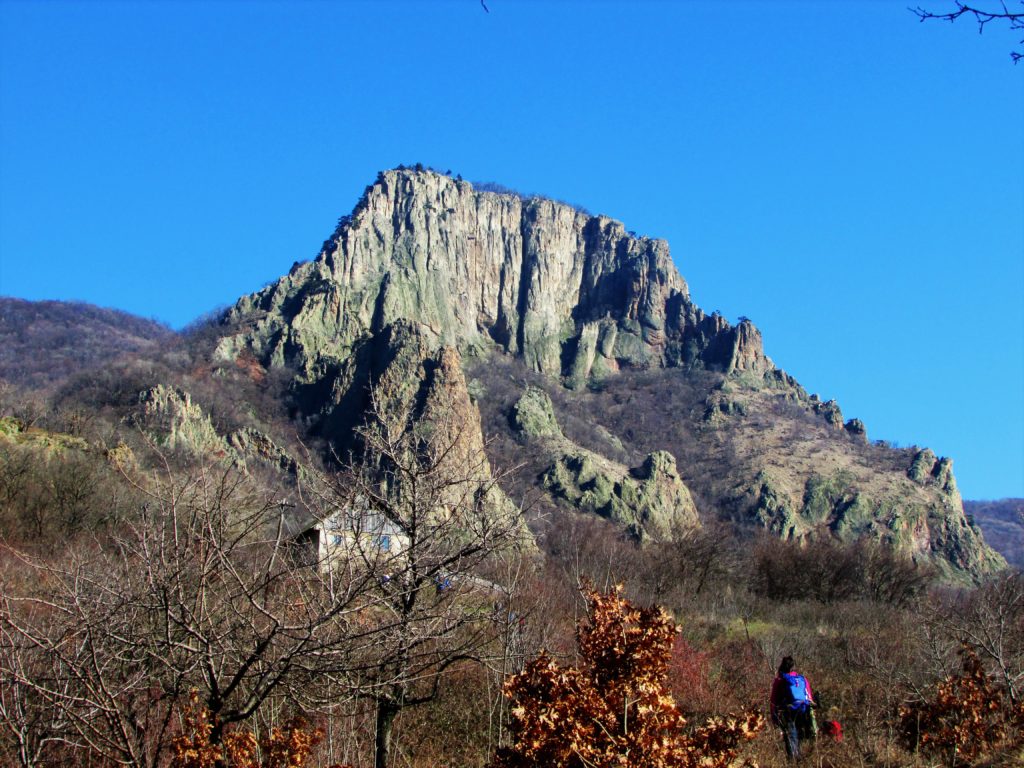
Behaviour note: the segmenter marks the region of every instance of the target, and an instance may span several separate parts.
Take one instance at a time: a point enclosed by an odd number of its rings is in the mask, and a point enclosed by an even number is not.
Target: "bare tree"
[[[527,533],[520,514],[498,487],[499,473],[492,471],[484,451],[476,409],[470,402],[457,367],[442,364],[420,389],[410,390],[404,383],[383,384],[372,393],[366,424],[358,431],[362,459],[343,483],[346,503],[377,517],[388,527],[387,556],[374,555],[374,570],[378,575],[373,610],[362,618],[372,624],[373,644],[365,649],[362,668],[351,680],[361,696],[373,702],[376,711],[375,767],[388,766],[393,725],[400,711],[436,698],[444,672],[459,662],[501,655],[500,628],[493,618],[493,605],[502,598],[501,588],[484,575],[484,566],[498,554],[526,543]]]
[[[159,480],[140,480],[137,487],[147,500],[137,519],[102,542],[89,542],[51,559],[16,555],[28,578],[5,581],[0,602],[0,673],[21,696],[0,711],[9,732],[21,733],[37,701],[63,723],[49,738],[67,750],[85,752],[118,765],[157,766],[166,757],[176,708],[193,689],[214,723],[210,742],[220,743],[227,727],[249,719],[271,701],[287,701],[299,706],[314,696],[323,672],[343,669],[352,646],[366,636],[355,616],[368,609],[365,598],[374,574],[342,564],[327,575],[323,568],[297,568],[285,530],[282,505],[253,486],[246,474],[224,465],[203,465],[182,478],[169,471]]]
[[[212,724],[209,742],[219,747],[232,728],[283,707],[326,713],[357,697],[371,701],[376,711],[376,766],[387,764],[393,725],[401,709],[434,699],[446,670],[461,662],[501,656],[500,630],[493,607],[503,593],[486,566],[496,555],[521,545],[533,552],[521,515],[502,492],[486,457],[475,406],[470,403],[453,350],[414,377],[396,375],[378,384],[357,440],[357,463],[332,478],[304,471],[299,489],[269,491],[242,469],[212,459],[174,468],[168,460],[147,471],[125,467],[124,476],[141,500],[137,513],[103,533],[42,556],[6,548],[2,553],[13,565],[0,573],[0,722],[23,765],[51,763],[55,754],[110,764],[154,768],[167,760],[181,708],[193,696]],[[316,531],[316,548],[300,550],[295,533]]]
[[[60,734],[65,732],[66,724],[59,709],[52,707],[37,689],[21,682],[28,680],[38,680],[54,671],[46,668],[47,657],[4,627],[0,631],[0,666],[4,678],[0,685],[0,725],[4,729],[0,739],[0,755],[25,768],[54,761],[60,750]]]
[[[987,664],[994,668],[996,678],[1003,684],[1012,703],[1016,705],[1022,700],[1024,681],[1024,576],[1016,570],[992,579],[972,592],[957,595],[937,606],[930,619],[950,635],[955,642],[969,644]]]
[[[657,604],[684,605],[701,595],[730,582],[738,566],[737,546],[726,526],[713,523],[703,528],[674,529],[671,540],[652,544],[644,549],[639,572],[639,582],[645,590],[644,596]]]
[[[922,21],[931,20],[941,20],[953,22],[964,16],[972,17],[978,25],[979,35],[983,32],[986,26],[994,22],[999,23],[1008,23],[1010,30],[1024,30],[1024,2],[1021,2],[1022,11],[1010,11],[1005,1],[998,3],[998,9],[982,9],[954,0],[955,10],[942,13],[936,13],[925,9],[919,6],[910,10]],[[1024,58],[1024,53],[1013,51],[1010,55],[1015,64]]]

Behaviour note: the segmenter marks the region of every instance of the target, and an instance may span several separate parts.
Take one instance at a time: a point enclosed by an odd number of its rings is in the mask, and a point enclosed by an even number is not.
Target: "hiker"
[[[805,677],[794,670],[794,662],[792,656],[785,656],[779,666],[777,675],[773,681],[770,696],[770,710],[773,723],[780,728],[787,755],[791,760],[799,760],[802,756],[802,747],[815,739],[815,726],[813,708],[815,704],[810,686]]]

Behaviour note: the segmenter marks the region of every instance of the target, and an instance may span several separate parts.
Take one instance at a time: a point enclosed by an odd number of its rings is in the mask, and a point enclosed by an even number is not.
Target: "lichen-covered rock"
[[[587,445],[621,459],[667,445],[690,458],[683,471],[719,471],[729,476],[705,484],[714,487],[713,504],[733,520],[744,516],[786,538],[865,536],[890,542],[914,554],[978,576],[993,564],[989,552],[966,524],[950,465],[929,454],[916,457],[905,474],[867,443],[863,424],[854,418],[845,424],[838,403],[810,396],[764,354],[760,331],[745,318],[734,327],[717,313],[707,315],[693,303],[663,241],[634,237],[619,222],[551,201],[483,191],[440,174],[402,169],[381,173],[350,216],[343,218],[314,261],[295,265],[286,277],[237,303],[225,317],[217,354],[231,361],[248,354],[267,367],[289,365],[296,373],[290,394],[304,419],[341,457],[358,448],[354,434],[365,418],[371,398],[425,398],[435,380],[455,381],[456,360],[504,353],[587,397],[631,369],[675,368],[699,394],[685,408],[643,428],[646,433],[595,438]],[[546,401],[534,392],[523,397],[512,418],[520,437],[552,464],[544,480],[553,496],[622,521],[642,536],[660,536],[680,509],[687,520],[689,507],[667,469],[654,467],[657,480],[567,441]],[[703,449],[723,465],[699,460]]]
[[[821,416],[831,426],[837,429],[842,428],[844,423],[842,413],[838,403],[834,400],[823,402],[818,401],[812,398],[812,407],[815,413]]]
[[[247,471],[247,465],[255,461],[294,476],[301,472],[300,465],[265,433],[252,427],[244,427],[225,435],[218,433],[206,412],[182,389],[160,385],[139,393],[140,410],[130,419],[146,432],[155,444],[166,450],[182,452],[193,456],[218,459]],[[135,466],[136,458],[128,445],[120,445],[107,451],[107,458],[111,463],[126,469]]]
[[[959,496],[952,467],[952,459],[946,457],[939,459],[929,448],[924,448],[916,453],[907,474],[915,482],[921,485],[932,484],[937,485],[944,493]]]
[[[780,479],[765,470],[759,473],[751,492],[755,499],[752,510],[757,522],[774,534],[787,539],[804,539],[821,536],[849,543],[864,539],[879,541],[917,560],[935,564],[947,579],[981,578],[1006,565],[986,546],[980,532],[961,514],[962,504],[954,486],[946,491],[944,473],[948,467],[933,456],[928,469],[928,482],[942,494],[938,508],[927,496],[896,492],[885,495],[874,495],[863,490],[852,472],[842,470],[829,474],[814,474],[806,481],[802,499],[796,503]]]
[[[484,446],[479,412],[470,395],[458,349],[446,346],[436,347],[436,336],[427,328],[416,323],[401,321],[380,330],[373,344],[361,351],[362,374],[336,382],[334,404],[324,415],[327,425],[348,424],[346,444],[360,465],[369,469],[394,460],[387,450],[410,450],[408,438],[412,437],[418,455],[430,459],[433,476],[445,478],[445,485],[436,493],[434,515],[452,514],[466,508],[468,498],[479,504],[477,511],[500,517],[502,524],[513,524],[520,545],[531,552],[536,547],[519,511],[496,483]],[[383,491],[397,496],[417,492],[405,475],[399,473],[385,482]],[[327,435],[336,436],[329,428]]]
[[[199,405],[194,403],[189,393],[174,387],[168,387],[161,384],[141,392],[139,396],[140,411],[135,417],[135,422],[145,429],[157,444],[170,450],[176,450],[195,455],[223,454],[226,450],[226,444],[222,437],[218,434],[208,416]]]
[[[640,519],[646,522],[647,533],[658,538],[670,538],[673,532],[691,529],[700,525],[699,517],[691,494],[679,474],[675,458],[668,451],[655,451],[647,456],[639,468],[631,471],[632,477],[637,480],[638,500],[637,508]]]
[[[924,485],[932,475],[932,472],[937,462],[937,458],[932,450],[925,448],[916,453],[909,468],[907,474],[914,482]]]
[[[952,458],[944,457],[939,460],[932,473],[938,486],[948,495],[959,495],[952,467],[953,463]]]
[[[852,541],[860,535],[868,532],[875,521],[874,504],[857,488],[855,480],[851,474],[841,471],[829,476],[815,475],[808,479],[805,487],[801,516],[812,526],[827,526],[838,538]]]
[[[531,386],[527,388],[514,407],[513,412],[513,420],[517,429],[528,437],[548,437],[557,438],[562,436],[550,398],[541,388]]]
[[[712,426],[718,426],[732,417],[738,417],[746,415],[746,407],[741,401],[730,396],[718,389],[705,400],[704,421]]]
[[[687,285],[673,264],[665,241],[629,236],[621,223],[602,216],[593,217],[554,201],[477,191],[471,184],[431,172],[397,170],[382,172],[350,217],[346,217],[315,261],[297,266],[276,284],[239,301],[226,320],[236,330],[221,341],[219,355],[233,359],[241,349],[250,348],[266,364],[292,363],[308,377],[316,377],[320,361],[346,359],[361,341],[400,319],[416,320],[430,330],[441,344],[465,350],[497,342],[505,351],[522,356],[532,368],[579,385],[592,375],[607,375],[624,366],[699,364],[728,372],[766,372],[774,368],[763,354],[760,334],[748,320],[734,328],[718,315],[707,316],[690,301]]]
[[[648,455],[640,467],[631,469],[593,451],[582,448],[565,437],[559,425],[550,397],[540,387],[527,388],[512,410],[513,423],[520,434],[530,440],[531,450],[541,451],[552,457],[552,463],[542,477],[542,486],[556,499],[569,504],[580,511],[598,514],[625,526],[640,539],[670,540],[675,533],[699,526],[699,518],[691,494],[679,474],[674,457],[666,451],[656,451]],[[622,446],[619,440],[601,427],[596,432],[621,451]]]
[[[674,458],[669,453],[661,451],[650,454],[639,468],[629,470],[588,452],[582,450],[561,456],[544,474],[542,484],[554,497],[569,503],[579,510],[598,514],[625,526],[639,539],[670,540],[674,532],[688,530],[699,525],[699,519],[691,495],[679,476]]]
[[[226,439],[227,444],[243,459],[247,457],[254,458],[289,474],[294,475],[298,474],[301,466],[283,449],[267,435],[262,431],[248,427],[244,427],[229,434]]]
[[[798,506],[774,476],[763,469],[757,476],[752,491],[755,500],[751,508],[752,516],[757,523],[775,535],[788,540],[801,538],[806,532],[807,526],[798,513]]]

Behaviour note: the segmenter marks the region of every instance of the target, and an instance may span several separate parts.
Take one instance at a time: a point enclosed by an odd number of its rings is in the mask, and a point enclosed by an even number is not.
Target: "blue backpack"
[[[809,693],[806,679],[801,675],[797,673],[787,673],[783,676],[788,686],[788,693],[790,701],[788,707],[790,711],[797,712],[807,712],[811,708],[813,701]]]

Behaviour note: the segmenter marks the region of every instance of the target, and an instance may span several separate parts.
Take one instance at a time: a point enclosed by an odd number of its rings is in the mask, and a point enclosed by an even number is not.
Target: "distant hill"
[[[104,308],[81,302],[41,301],[36,302],[0,296],[0,378],[16,386],[29,389],[44,389],[60,383],[80,370],[97,366],[127,353],[137,354],[155,351],[160,343],[176,335],[168,326],[117,310]]]
[[[964,501],[965,512],[972,517],[981,528],[988,543],[1005,557],[1009,564],[1024,571],[1024,500],[1018,497],[992,501]]]

